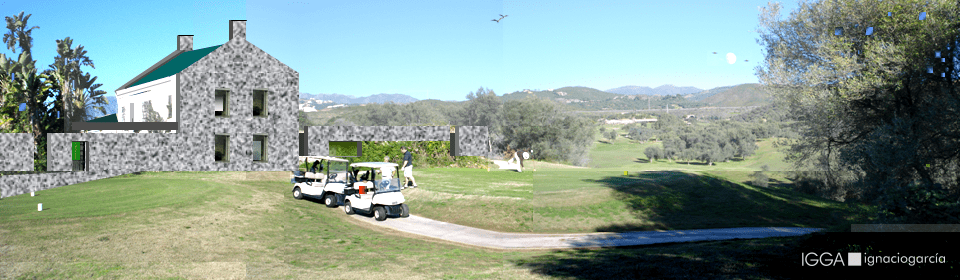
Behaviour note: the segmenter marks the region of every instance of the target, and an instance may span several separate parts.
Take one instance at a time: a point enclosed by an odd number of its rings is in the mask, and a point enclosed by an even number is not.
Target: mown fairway
[[[174,173],[149,173],[101,180],[37,192],[38,196],[21,195],[0,200],[0,274],[4,278],[27,279],[195,279],[199,278],[300,279],[386,278],[397,279],[579,279],[652,277],[657,278],[689,277],[704,278],[767,278],[781,276],[780,269],[792,263],[785,255],[799,238],[776,238],[669,244],[625,248],[507,252],[468,247],[383,229],[350,219],[339,209],[329,209],[314,201],[293,199],[290,195],[289,172],[179,172]],[[497,195],[519,195],[514,191],[490,191]],[[38,202],[44,203],[44,212],[35,211]]]
[[[736,171],[692,172],[670,171],[629,171],[626,177],[621,169],[585,169],[565,167],[550,164],[529,162],[528,166],[539,165],[536,172],[530,171],[519,173],[511,171],[444,168],[415,171],[420,188],[404,190],[413,214],[453,223],[506,232],[565,233],[580,232],[685,229],[773,226],[830,228],[839,224],[846,224],[868,216],[869,207],[831,201],[793,191],[782,179],[774,179],[770,187],[762,188],[744,184],[750,172]]]

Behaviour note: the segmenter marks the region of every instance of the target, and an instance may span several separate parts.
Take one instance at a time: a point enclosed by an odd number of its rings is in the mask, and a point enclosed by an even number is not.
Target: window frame
[[[269,110],[268,99],[270,91],[266,89],[254,89],[251,94],[252,98],[251,114],[255,117],[269,117]],[[262,92],[261,100],[262,102],[261,114],[257,116],[253,110],[257,102],[257,92]]]
[[[220,88],[215,89],[214,102],[213,108],[215,117],[221,117],[223,118],[230,117],[230,108],[229,103],[231,93],[230,89]],[[216,115],[217,110],[216,109],[216,99],[217,95],[222,92],[224,93],[223,104],[223,113],[219,116]]]
[[[230,162],[230,134],[222,134],[218,133],[214,135],[214,162]],[[217,160],[215,155],[217,150],[218,142],[218,137],[223,137],[225,142],[223,148],[223,157],[221,160]]]
[[[255,133],[253,136],[253,142],[256,142],[258,139],[261,140],[261,160],[256,160],[254,156],[253,162],[268,162],[269,138],[269,134]],[[254,152],[255,154],[255,149]]]

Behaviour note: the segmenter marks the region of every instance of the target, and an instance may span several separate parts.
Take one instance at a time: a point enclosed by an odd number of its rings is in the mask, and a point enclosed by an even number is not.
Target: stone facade
[[[329,155],[329,141],[450,141],[450,128],[447,126],[313,126],[311,127],[306,127],[308,139],[308,155],[315,156],[324,156]]]
[[[30,171],[34,170],[34,154],[36,150],[34,143],[33,135],[29,133],[4,133],[0,135],[0,147],[2,147],[2,154],[0,162],[0,171]]]
[[[461,127],[457,127],[457,135],[460,153],[459,156],[484,156],[488,154],[488,128],[485,126],[463,126]]]
[[[179,128],[176,133],[48,133],[48,174],[9,175],[0,177],[0,190],[5,197],[141,171],[284,171],[296,169],[299,151],[298,122],[299,74],[245,39],[245,21],[230,21],[230,40],[176,75]],[[328,141],[450,141],[450,131],[448,126],[369,127],[324,126],[308,128],[309,155],[328,155]],[[1,134],[0,144],[15,145],[17,153],[0,161],[0,168],[11,171],[27,171],[33,169],[32,152],[34,148],[29,138],[16,134]],[[462,156],[479,155],[486,150],[486,127],[462,127],[457,136]],[[75,140],[87,142],[87,160],[86,171],[72,172],[71,145]],[[215,138],[216,134],[229,135],[229,160],[219,162],[214,160]],[[267,116],[253,116],[253,90],[267,90]],[[253,135],[267,135],[266,161],[253,161]],[[228,90],[228,115],[215,117],[215,94],[216,90]],[[178,48],[192,48],[192,36],[178,36]]]

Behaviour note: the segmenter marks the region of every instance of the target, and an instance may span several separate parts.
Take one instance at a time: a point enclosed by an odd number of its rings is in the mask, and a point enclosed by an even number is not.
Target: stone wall
[[[34,155],[36,151],[36,147],[34,143],[33,135],[29,133],[0,133],[0,150],[2,154],[0,157],[0,171],[34,171]]]
[[[308,155],[315,156],[325,156],[329,155],[329,141],[449,141],[450,128],[447,126],[313,126],[306,127],[308,138]]]
[[[460,156],[486,156],[488,153],[488,128],[485,126],[462,126],[457,128],[457,135],[460,153]]]

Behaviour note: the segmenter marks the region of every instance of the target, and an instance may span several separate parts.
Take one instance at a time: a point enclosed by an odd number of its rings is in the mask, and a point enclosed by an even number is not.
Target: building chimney
[[[193,35],[178,35],[177,38],[178,43],[177,48],[177,50],[188,51],[194,50],[193,49]]]
[[[238,39],[241,40],[245,40],[246,28],[246,20],[230,20],[230,40]]]

